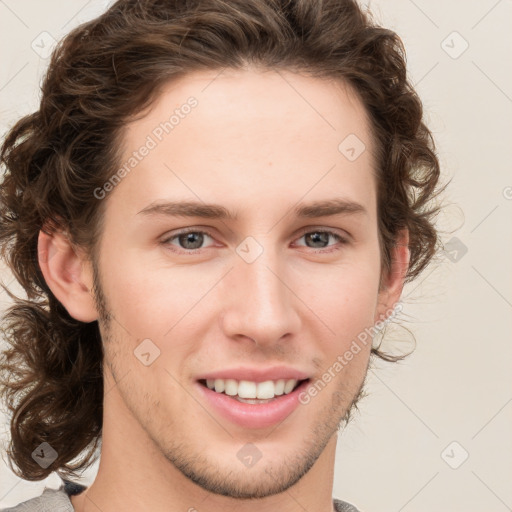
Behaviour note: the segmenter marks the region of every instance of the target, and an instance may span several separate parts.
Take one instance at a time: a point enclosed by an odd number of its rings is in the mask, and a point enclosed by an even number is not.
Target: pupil
[[[195,249],[199,248],[202,244],[203,240],[203,235],[200,233],[187,233],[179,236],[181,237],[179,237],[180,244],[185,243],[185,247],[183,248],[191,249]],[[188,245],[189,242],[191,242],[192,246]],[[197,239],[194,243],[194,238],[198,238]]]
[[[306,239],[309,239],[313,241],[313,243],[317,243],[320,241],[321,244],[328,244],[328,242],[329,234],[325,232],[313,232],[313,233],[306,235]],[[323,248],[326,245],[322,245]],[[314,246],[317,247],[319,246]]]

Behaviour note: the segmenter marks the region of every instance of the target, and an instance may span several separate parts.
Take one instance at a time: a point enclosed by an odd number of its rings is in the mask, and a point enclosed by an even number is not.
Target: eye
[[[190,230],[188,231],[184,231],[165,239],[162,243],[165,245],[170,245],[186,251],[187,252],[191,252],[198,249],[204,248],[202,246],[206,238],[204,237],[214,239],[208,232],[204,231],[194,231]],[[176,244],[172,242],[176,240]]]
[[[299,239],[305,239],[306,245],[307,247],[315,249],[323,249],[327,247],[332,247],[332,249],[325,251],[319,251],[322,252],[330,252],[333,250],[338,250],[341,248],[335,246],[336,244],[329,245],[329,239],[335,239],[339,244],[344,245],[348,243],[347,239],[336,232],[328,230],[317,229],[317,230],[303,231],[302,235]]]
[[[186,230],[181,232],[176,233],[162,241],[162,244],[168,246],[173,252],[193,254],[201,249],[209,248],[203,245],[207,238],[214,240],[213,235],[206,231],[198,230]],[[304,238],[306,243],[306,247],[313,249],[322,249],[314,252],[326,253],[341,249],[340,245],[344,245],[349,243],[348,239],[336,232],[330,230],[305,228],[298,240]],[[339,245],[333,244],[329,244],[330,239],[337,241]],[[301,243],[296,245],[302,246]]]

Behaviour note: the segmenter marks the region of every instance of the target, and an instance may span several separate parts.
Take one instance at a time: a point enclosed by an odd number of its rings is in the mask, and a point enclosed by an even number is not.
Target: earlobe
[[[407,229],[403,229],[399,234],[396,243],[391,252],[391,268],[388,274],[384,278],[382,284],[382,288],[379,294],[379,300],[374,321],[385,321],[396,304],[400,299],[402,292],[410,261],[409,238],[409,233]]]
[[[74,319],[87,323],[98,319],[93,293],[93,282],[90,262],[85,257],[83,253],[79,253],[72,245],[65,233],[59,232],[48,234],[41,230],[38,239],[38,261],[45,280],[54,295]]]

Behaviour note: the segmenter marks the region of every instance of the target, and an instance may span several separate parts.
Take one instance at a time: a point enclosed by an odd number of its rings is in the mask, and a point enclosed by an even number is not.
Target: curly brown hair
[[[38,233],[65,229],[72,242],[94,257],[101,234],[105,201],[99,201],[94,194],[118,169],[124,125],[152,105],[162,85],[197,70],[241,69],[249,62],[268,69],[288,70],[349,83],[359,95],[369,115],[377,153],[378,215],[382,268],[387,271],[391,262],[391,251],[402,227],[409,230],[410,264],[405,281],[415,279],[435,255],[439,240],[433,221],[440,207],[432,202],[442,189],[438,188],[440,170],[431,133],[422,121],[422,105],[407,77],[404,47],[396,33],[379,26],[351,0],[119,0],[101,16],[72,30],[54,50],[43,84],[39,111],[20,119],[5,136],[0,155],[5,172],[0,195],[0,253],[28,296],[24,299],[11,296],[15,302],[4,317],[3,333],[8,346],[0,361],[1,395],[12,414],[8,455],[12,471],[26,480],[40,480],[54,471],[66,478],[91,464],[101,438],[103,389],[102,372],[103,349],[98,322],[83,323],[72,318],[46,285],[38,261]],[[45,469],[30,456],[41,442],[47,442],[57,451],[57,459]],[[373,348],[373,354],[389,361],[398,359]]]

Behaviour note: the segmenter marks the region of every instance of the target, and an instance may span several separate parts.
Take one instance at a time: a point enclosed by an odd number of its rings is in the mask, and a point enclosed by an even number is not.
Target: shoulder
[[[14,507],[2,510],[1,512],[48,512],[52,511],[59,512],[71,512],[73,509],[69,498],[62,488],[58,489],[45,489],[42,495],[21,503]]]
[[[82,485],[74,483],[65,479],[59,489],[54,489],[46,488],[41,495],[7,509],[2,509],[0,512],[74,512],[69,496],[77,494],[86,489]]]
[[[338,512],[360,512],[354,506],[346,502],[336,499],[333,500],[334,503],[335,509]]]

